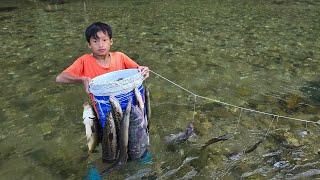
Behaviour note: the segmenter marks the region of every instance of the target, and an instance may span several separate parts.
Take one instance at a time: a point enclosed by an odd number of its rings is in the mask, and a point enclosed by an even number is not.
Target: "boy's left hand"
[[[144,78],[144,80],[149,77],[149,68],[145,66],[139,66],[138,69],[143,76]]]

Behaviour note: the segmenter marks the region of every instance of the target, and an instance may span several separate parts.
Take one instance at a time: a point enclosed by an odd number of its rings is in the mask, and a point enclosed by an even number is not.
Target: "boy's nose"
[[[102,47],[104,45],[103,41],[99,41],[99,46]]]

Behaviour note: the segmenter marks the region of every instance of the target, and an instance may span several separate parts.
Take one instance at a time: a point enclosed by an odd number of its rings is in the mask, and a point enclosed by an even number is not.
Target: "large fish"
[[[109,112],[107,119],[107,120],[103,129],[102,144],[101,142],[102,148],[102,153],[103,151],[102,158],[105,163],[106,162],[111,162],[115,160],[117,156],[117,134],[115,126],[115,123],[111,112]]]
[[[256,149],[257,149],[258,145],[259,145],[264,141],[261,139],[251,146],[250,146],[242,151],[237,153],[231,153],[227,155],[230,160],[236,160],[240,159],[243,155],[250,153]]]
[[[94,150],[98,143],[98,129],[97,129],[95,121],[96,119],[94,112],[91,105],[87,102],[86,101],[83,105],[84,110],[83,111],[83,123],[85,126],[85,128],[87,143],[89,153],[92,153],[93,149]]]
[[[129,123],[131,109],[132,103],[132,99],[130,99],[127,106],[123,119],[121,120],[120,127],[120,131],[117,132],[119,139],[118,146],[119,144],[119,155],[116,162],[108,169],[107,169],[101,173],[105,174],[103,173],[108,173],[114,170],[120,169],[124,164],[126,164],[128,157],[127,148],[128,150]]]
[[[128,152],[130,159],[134,160],[140,158],[146,151],[149,144],[149,137],[147,129],[146,120],[143,112],[137,104],[136,106],[132,106],[130,118],[129,131],[129,132]]]
[[[151,107],[150,96],[150,92],[148,88],[147,87],[146,85],[145,88],[145,103],[146,109],[146,113],[147,127],[149,132],[150,128],[150,124],[151,112]]]
[[[123,116],[123,114],[121,106],[119,102],[114,96],[110,96],[109,101],[111,105],[112,109],[113,116],[118,116],[118,117],[122,118]],[[117,117],[113,117],[115,118]]]
[[[217,137],[215,137],[206,142],[205,145],[202,146],[201,149],[204,149],[208,146],[214,143],[221,141],[225,141],[233,137],[233,135],[228,133]]]
[[[174,145],[172,144],[178,144],[187,140],[188,140],[188,138],[192,135],[194,130],[194,126],[192,122],[190,122],[186,128],[184,132],[181,132],[177,134],[170,134],[169,136],[165,136],[165,140],[167,144],[172,145],[170,144]]]
[[[117,138],[118,148],[119,146],[119,133],[117,132],[120,132],[120,122],[121,122],[123,118],[123,114],[121,106],[119,102],[115,97],[111,96],[109,99],[111,105],[111,109],[112,115],[114,119],[116,130],[117,134],[118,133]]]

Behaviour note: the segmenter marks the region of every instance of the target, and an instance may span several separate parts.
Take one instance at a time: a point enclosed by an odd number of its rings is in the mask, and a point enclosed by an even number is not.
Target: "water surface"
[[[89,162],[80,160],[86,151],[82,118],[82,103],[88,99],[80,85],[59,85],[54,82],[55,76],[68,66],[78,57],[85,53],[89,53],[84,36],[84,29],[93,22],[98,21],[107,22],[113,27],[114,35],[113,51],[122,51],[142,65],[149,66],[152,70],[200,95],[240,106],[281,115],[317,122],[320,116],[319,111],[320,97],[319,88],[320,10],[320,1],[313,0],[289,1],[285,0],[259,1],[246,0],[242,1],[137,1],[65,0],[65,4],[57,4],[53,1],[35,0],[14,1],[0,1],[1,36],[0,71],[1,88],[0,119],[0,174],[3,179],[78,179],[85,176]],[[151,149],[153,156],[153,165],[141,165],[132,161],[122,170],[111,175],[111,178],[140,178],[144,176],[154,179],[158,177],[165,179],[194,178],[212,179],[217,178],[289,178],[309,170],[319,168],[319,126],[312,124],[308,124],[249,112],[197,98],[195,109],[195,126],[197,138],[172,149],[165,147],[163,139],[165,135],[182,131],[193,118],[195,100],[193,96],[151,73],[147,83],[152,94]],[[212,145],[201,151],[198,147],[211,138],[226,133],[234,133],[234,139]],[[228,158],[230,153],[240,152],[262,138],[266,139],[254,151],[234,160]],[[197,157],[184,165],[183,161],[191,157]],[[93,158],[99,159],[100,148],[98,152]]]

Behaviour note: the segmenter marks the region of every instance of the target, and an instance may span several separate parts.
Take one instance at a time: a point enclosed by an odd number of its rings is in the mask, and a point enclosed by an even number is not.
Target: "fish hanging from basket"
[[[126,163],[128,159],[134,160],[142,158],[146,154],[149,144],[149,139],[148,122],[151,113],[149,91],[143,84],[143,78],[137,69],[126,69],[105,74],[94,78],[89,85],[89,90],[91,94],[91,99],[102,129],[102,156],[103,162],[114,162],[109,168],[105,168],[102,172],[110,172],[119,169]]]

